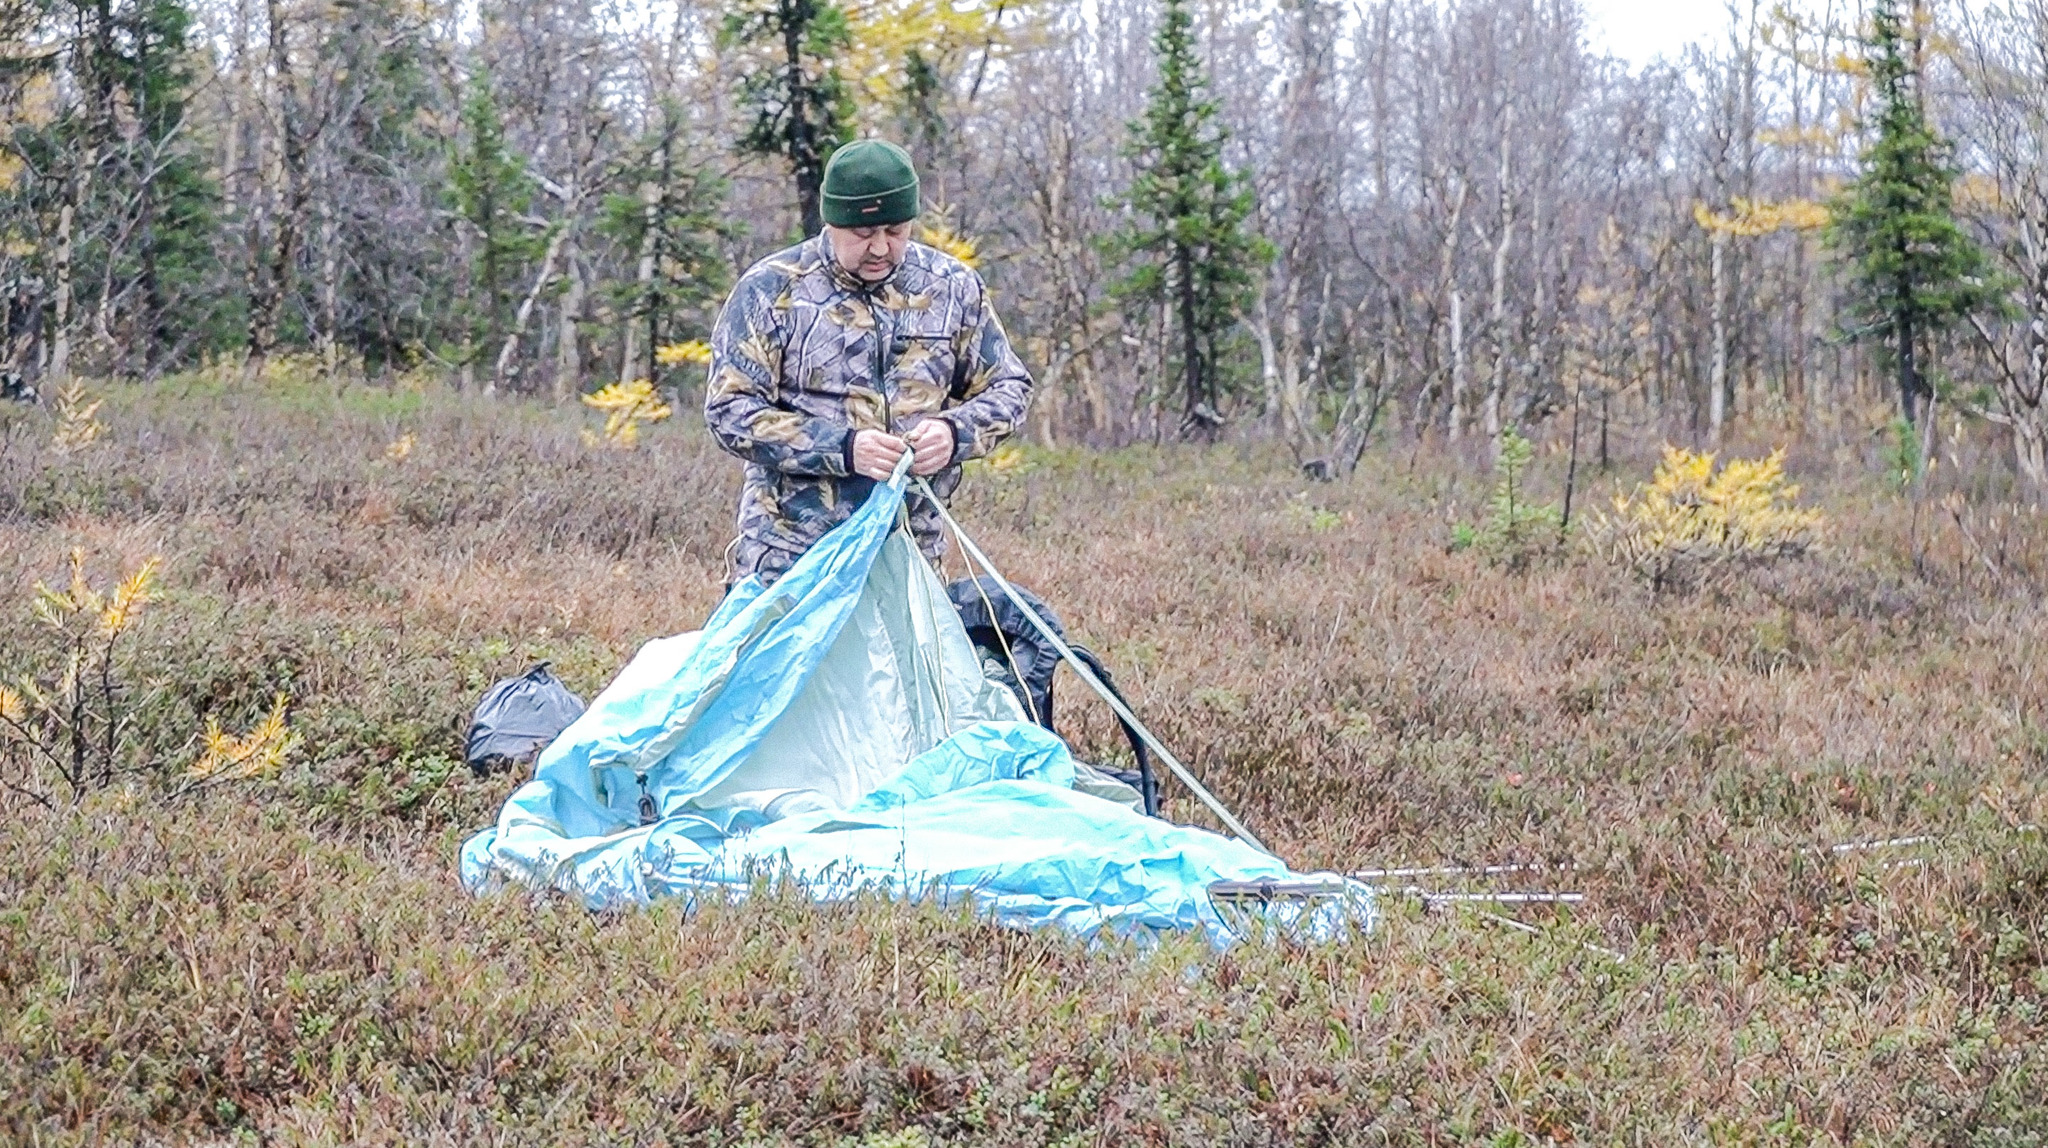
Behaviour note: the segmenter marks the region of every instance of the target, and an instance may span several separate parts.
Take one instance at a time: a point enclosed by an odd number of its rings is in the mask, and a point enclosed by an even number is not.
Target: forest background
[[[1845,4],[1732,4],[1723,38],[1637,68],[1591,47],[1580,7],[1564,0],[1179,5],[1195,69],[1183,124],[1218,167],[1214,209],[1245,215],[1233,279],[1213,292],[1200,388],[1191,383],[1176,309],[1146,284],[1144,175],[1160,162],[1145,120],[1159,74],[1159,6],[1143,3],[755,0],[743,5],[132,0],[124,3],[11,2],[0,9],[11,48],[0,84],[0,280],[8,377],[51,395],[74,374],[150,379],[212,361],[257,372],[281,354],[328,373],[444,372],[465,388],[566,396],[637,378],[691,392],[702,373],[693,354],[736,270],[801,234],[801,191],[836,141],[875,132],[909,143],[926,171],[927,233],[977,261],[1040,387],[1031,429],[1041,442],[1110,445],[1230,428],[1286,441],[1303,461],[1344,472],[1372,431],[1490,439],[1572,406],[1691,442],[1712,442],[1732,420],[1853,440],[1887,421],[1884,349],[1861,342],[1842,258],[1824,242],[1829,212],[1878,134],[1864,11]],[[2023,483],[2048,480],[2048,240],[2048,62],[2039,0],[1967,6],[1896,5],[1917,101],[1942,138],[1958,217],[1988,254],[2002,301],[1919,339],[1950,435],[1994,427]]]

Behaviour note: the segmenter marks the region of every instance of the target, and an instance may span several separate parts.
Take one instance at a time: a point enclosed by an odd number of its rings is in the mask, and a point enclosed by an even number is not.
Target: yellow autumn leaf
[[[711,357],[711,349],[708,343],[702,340],[691,340],[662,345],[655,350],[656,361],[662,366],[700,365],[709,364]]]
[[[52,437],[51,446],[58,454],[70,454],[80,451],[99,439],[108,428],[96,415],[105,400],[92,398],[81,380],[74,382],[59,390],[56,400],[57,427]]]
[[[600,435],[585,434],[584,441],[591,445],[607,445],[621,449],[631,449],[637,445],[641,425],[661,421],[672,416],[672,408],[660,399],[649,380],[611,383],[594,393],[583,395],[581,401],[592,408],[606,412],[606,421]]]
[[[266,716],[246,734],[237,736],[226,732],[221,726],[217,716],[209,715],[202,739],[202,753],[187,771],[195,780],[219,777],[245,779],[273,774],[281,769],[300,742],[299,735],[288,728],[286,718],[290,702],[289,695],[279,692]]]
[[[1756,237],[1784,230],[1807,231],[1825,227],[1831,218],[1826,206],[1813,200],[1795,199],[1777,202],[1739,197],[1731,198],[1729,212],[1716,213],[1702,203],[1694,205],[1694,219],[1702,229],[1744,237]]]
[[[974,64],[1000,61],[1037,40],[1048,26],[1050,6],[1043,0],[1009,0],[1005,3],[989,3],[984,0],[848,0],[843,6],[852,41],[839,60],[841,72],[864,96],[857,113],[871,122],[900,106],[903,94],[913,81],[913,59],[942,77]]]
[[[1679,562],[1711,563],[1739,559],[1768,559],[1802,554],[1811,548],[1824,519],[1819,511],[1796,505],[1799,488],[1785,479],[1782,449],[1760,460],[1733,459],[1716,471],[1716,455],[1668,447],[1650,483],[1613,500],[1613,515],[1596,515],[1588,535],[1613,558],[1657,574]]]
[[[143,606],[155,598],[154,587],[157,573],[162,561],[160,556],[152,556],[117,586],[111,599],[100,612],[99,631],[102,636],[110,639],[117,636],[131,625]]]
[[[979,251],[977,242],[953,229],[950,225],[942,222],[922,229],[920,238],[923,243],[956,259],[970,268],[979,268]]]
[[[84,573],[84,554],[83,549],[74,547],[70,554],[71,576],[67,589],[59,592],[40,580],[32,587],[37,597],[33,607],[37,616],[48,625],[61,628],[69,617],[78,614],[97,614],[104,605],[102,598],[90,585]]]

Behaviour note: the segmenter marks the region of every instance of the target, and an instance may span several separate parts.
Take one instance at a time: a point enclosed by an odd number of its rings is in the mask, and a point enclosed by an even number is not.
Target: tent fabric
[[[1012,692],[987,678],[938,578],[902,532],[905,475],[899,472],[768,588],[750,578],[735,587],[700,631],[651,640],[537,760],[535,776],[508,799],[495,826],[468,840],[461,854],[461,880],[478,894],[508,883],[562,890],[594,908],[614,908],[682,894],[742,895],[763,874],[794,879],[821,900],[877,888],[908,898],[965,899],[1005,924],[1057,926],[1085,936],[1195,927],[1221,943],[1233,936],[1205,892],[1210,883],[1295,877],[1282,862],[1238,840],[1158,820],[1076,787],[1078,764],[1056,735],[1028,721]],[[1316,932],[1371,926],[1370,897],[1361,886],[1356,897],[1317,908]]]

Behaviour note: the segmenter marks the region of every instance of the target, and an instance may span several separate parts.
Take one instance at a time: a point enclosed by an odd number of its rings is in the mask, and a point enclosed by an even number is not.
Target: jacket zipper
[[[876,342],[873,365],[876,389],[883,404],[883,433],[895,435],[887,375],[890,364],[889,346],[893,338],[893,332],[885,332],[883,317],[887,310],[881,306],[875,295],[863,292],[870,312]]]

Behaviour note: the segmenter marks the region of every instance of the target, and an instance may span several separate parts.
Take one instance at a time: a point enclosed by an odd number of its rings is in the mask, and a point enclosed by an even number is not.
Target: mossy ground
[[[0,827],[0,1128],[11,1142],[935,1144],[2048,1144],[2048,841],[2019,827],[2048,820],[2048,522],[1977,481],[1951,511],[1892,492],[1865,451],[1794,444],[1787,466],[1830,521],[1820,555],[1666,594],[1569,546],[1519,571],[1446,546],[1488,495],[1484,467],[1425,444],[1377,447],[1352,481],[1315,485],[1259,449],[1032,450],[971,477],[957,510],[984,547],[1110,660],[1134,705],[1264,839],[1301,868],[1452,862],[1543,862],[1518,885],[1584,891],[1573,910],[1517,912],[1534,936],[1470,912],[1425,913],[1397,902],[1374,937],[1332,947],[1081,944],[995,929],[956,911],[867,900],[823,909],[775,888],[746,903],[595,916],[553,898],[469,899],[453,878],[459,841],[490,819],[513,782],[474,780],[459,763],[461,727],[483,686],[544,657],[588,695],[646,638],[694,627],[719,597],[737,471],[683,415],[630,453],[585,447],[582,410],[304,382],[282,393],[197,381],[111,395],[104,441],[59,459],[36,412],[0,412],[0,676],[50,665],[26,603],[79,546],[101,579],[161,553],[167,584],[122,655],[131,688],[120,783],[49,810],[13,797]],[[191,788],[180,780],[207,714],[242,729],[284,690],[303,746],[279,777]],[[1111,721],[1068,680],[1060,707],[1069,738],[1091,756],[1118,752]],[[1659,444],[1646,438],[1576,494],[1582,507],[1648,475]],[[1829,855],[1831,842],[1944,834],[1928,848]],[[1541,443],[1532,486],[1554,498],[1564,465]],[[1176,793],[1167,812],[1199,823],[1200,808]]]

